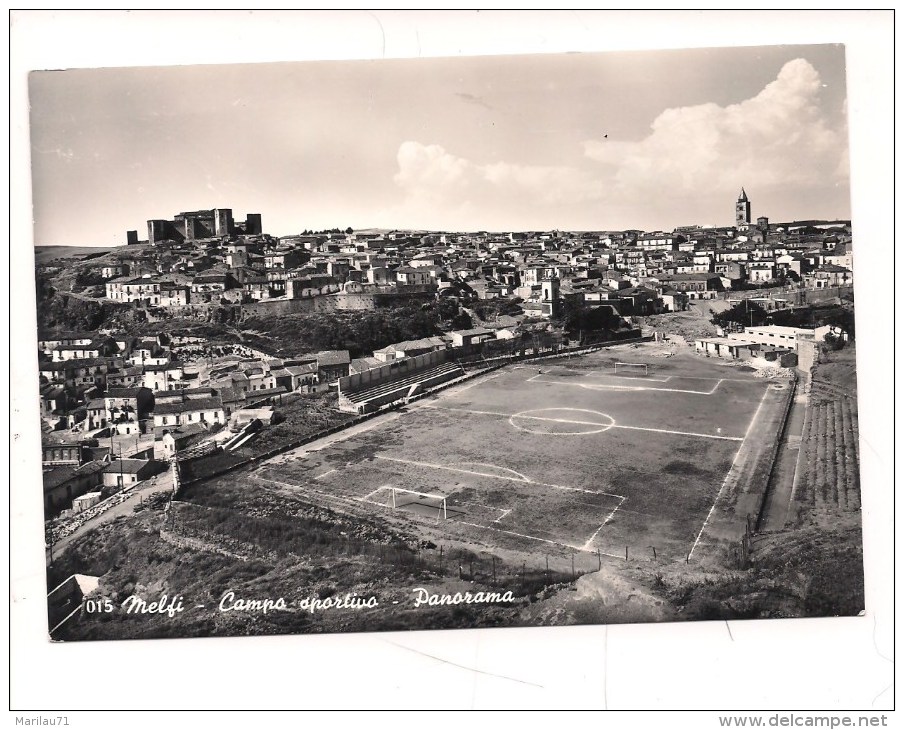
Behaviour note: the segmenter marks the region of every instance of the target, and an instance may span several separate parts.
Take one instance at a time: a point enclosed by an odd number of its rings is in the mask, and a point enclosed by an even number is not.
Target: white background
[[[435,12],[337,11],[310,13],[208,11],[174,12],[13,12],[11,25],[10,332],[11,352],[11,542],[11,708],[21,714],[99,709],[512,708],[688,709],[733,711],[877,711],[893,707],[893,441],[892,426],[893,196],[892,22],[890,12],[601,12]],[[38,420],[26,74],[30,69],[326,59],[437,56],[841,42],[847,49],[858,330],[858,365],[867,610],[863,618],[732,622],[630,626],[512,629],[290,637],[178,640],[52,645],[47,639]],[[706,727],[686,714],[657,720]],[[146,715],[130,715],[130,725],[159,724]],[[92,726],[111,726],[113,715],[92,718]],[[246,725],[250,718],[231,716],[222,722]]]

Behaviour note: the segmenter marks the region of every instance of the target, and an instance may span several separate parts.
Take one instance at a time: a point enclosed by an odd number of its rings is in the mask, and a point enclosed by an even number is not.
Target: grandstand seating
[[[438,366],[391,381],[353,391],[342,391],[340,399],[340,409],[364,413],[406,397],[412,385],[419,385],[424,388],[432,387],[449,381],[465,374],[463,369],[457,362],[445,362]]]

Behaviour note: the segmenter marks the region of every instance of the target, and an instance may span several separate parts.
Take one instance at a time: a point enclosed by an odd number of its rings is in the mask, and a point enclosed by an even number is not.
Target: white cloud
[[[399,170],[394,179],[397,184],[410,191],[427,193],[467,184],[467,178],[473,177],[475,167],[467,160],[448,154],[440,145],[423,145],[417,142],[406,141],[400,146],[397,156]]]
[[[786,63],[776,78],[755,96],[740,103],[723,107],[713,103],[664,110],[653,122],[650,134],[640,141],[592,140],[584,143],[585,155],[611,168],[617,191],[626,196],[662,191],[680,195],[698,193],[703,188],[733,188],[740,184],[760,188],[833,184],[846,177],[847,143],[846,130],[833,129],[819,106],[820,76],[804,58]]]
[[[441,145],[425,145],[415,141],[401,143],[397,154],[398,170],[394,177],[394,182],[402,188],[406,196],[404,207],[425,218],[432,212],[432,220],[447,219],[450,214],[483,217],[496,220],[498,213],[519,213],[523,216],[551,211],[556,207],[601,199],[602,187],[599,178],[586,171],[566,166],[523,165],[507,162],[480,164],[447,152]]]
[[[457,156],[440,145],[407,140],[398,147],[395,181],[404,199],[384,212],[393,225],[458,228],[512,226],[524,228],[598,226],[603,227],[636,226],[647,220],[666,226],[694,220],[719,223],[721,206],[727,205],[726,222],[731,222],[734,196],[742,185],[757,197],[758,205],[778,216],[787,214],[780,203],[791,196],[803,201],[839,204],[838,191],[848,188],[848,146],[844,115],[830,114],[820,106],[821,78],[808,61],[798,58],[784,65],[775,79],[750,98],[733,105],[704,104],[666,109],[653,120],[645,137],[639,140],[599,139],[583,142],[583,164],[533,165],[510,161],[484,162]]]

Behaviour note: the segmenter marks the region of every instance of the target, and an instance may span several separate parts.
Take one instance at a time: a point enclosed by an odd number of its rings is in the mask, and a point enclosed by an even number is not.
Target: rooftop
[[[102,471],[105,473],[137,474],[151,463],[147,460],[135,459],[127,459],[119,459],[109,462]]]
[[[202,398],[198,399],[191,399],[180,402],[159,404],[154,407],[154,415],[162,415],[211,410],[221,410],[223,406],[220,398]]]
[[[334,365],[348,364],[350,361],[350,354],[348,350],[343,350],[339,351],[324,351],[317,353],[317,363],[318,367]]]

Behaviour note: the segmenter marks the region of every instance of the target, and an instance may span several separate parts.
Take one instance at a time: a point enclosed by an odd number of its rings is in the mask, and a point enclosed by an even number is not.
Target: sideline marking
[[[693,432],[686,432],[674,430],[662,429],[647,427],[628,426],[616,424],[611,427],[631,430],[646,431],[679,435],[720,440],[737,441],[743,441],[743,437],[735,437]]]
[[[719,500],[725,487],[729,483],[729,478],[734,475],[737,462],[739,456],[743,450],[746,440],[759,414],[767,394],[770,392],[770,388],[765,388],[757,409],[748,426],[741,444],[738,449],[727,473],[713,503],[688,555],[688,560],[691,558],[714,511],[715,507]]]
[[[485,377],[478,376],[473,379],[473,382],[456,389],[450,390],[449,395],[456,395],[480,384],[488,382],[488,381],[499,377],[504,373],[501,372]]]

